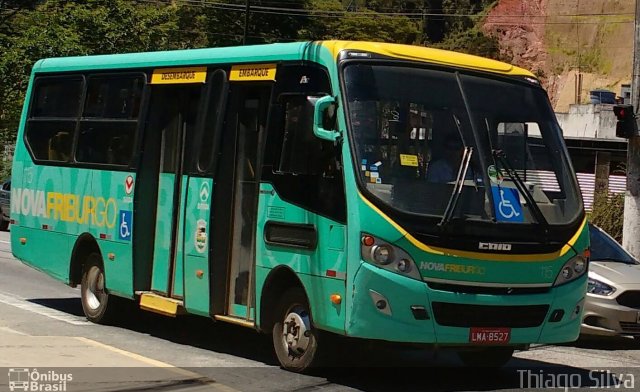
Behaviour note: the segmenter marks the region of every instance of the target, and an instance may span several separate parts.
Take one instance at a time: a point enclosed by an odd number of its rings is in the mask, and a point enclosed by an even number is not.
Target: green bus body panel
[[[184,230],[180,231],[184,233],[184,253],[185,257],[184,268],[184,287],[185,307],[189,312],[202,315],[208,315],[210,310],[210,297],[209,254],[209,240],[211,236],[211,229],[209,225],[210,210],[213,191],[213,183],[212,179],[190,177],[186,196]]]
[[[345,226],[282,200],[278,195],[271,184],[263,183],[260,187],[257,237],[257,265],[270,268],[285,264],[298,273],[320,276],[326,276],[327,270],[335,271],[337,275],[344,275],[346,266],[345,253]],[[317,232],[318,244],[314,250],[308,250],[275,245],[267,245],[265,241],[264,226],[268,221],[277,222],[312,225]]]
[[[161,173],[159,177],[158,192],[158,197],[156,213],[156,229],[154,245],[153,270],[152,281],[152,290],[167,293],[169,282],[169,272],[171,256],[171,236],[173,225],[172,219],[174,208],[174,198],[175,174],[165,173]]]
[[[87,233],[97,240],[104,263],[109,290],[123,296],[133,297],[133,273],[131,239],[123,239],[119,235],[122,211],[133,212],[133,197],[125,195],[125,180],[129,173],[46,166],[37,166],[23,161],[22,165],[16,165],[13,170],[14,178],[19,178],[19,182],[13,182],[12,191],[12,217],[17,223],[12,229],[12,238],[26,237],[26,244],[22,245],[17,241],[17,246],[12,249],[16,257],[50,273],[59,279],[69,283],[69,272],[72,249],[79,234]],[[113,260],[108,259],[108,254],[113,254]],[[133,224],[129,229],[132,233],[134,229]]]
[[[12,250],[15,256],[30,266],[44,272],[62,282],[69,283],[70,257],[72,246],[73,237],[67,234],[44,231],[38,228],[29,228],[15,225],[11,227],[12,237]],[[26,244],[21,244],[19,240],[20,237],[27,238]]]
[[[510,343],[514,344],[567,342],[578,338],[581,316],[570,318],[577,306],[583,301],[586,288],[586,276],[557,288],[545,294],[505,296],[465,294],[431,290],[423,283],[379,268],[364,262],[356,275],[351,318],[347,328],[347,334],[351,336],[402,342],[453,344],[461,344],[469,341],[469,328],[440,326],[434,323],[431,302],[465,303],[476,305],[525,305],[550,304],[549,312],[542,326],[531,328],[513,328]],[[392,316],[378,311],[370,294],[370,289],[386,297]],[[409,307],[413,305],[425,306],[430,317],[428,320],[416,320]],[[561,322],[551,323],[547,321],[551,312],[556,309],[562,309],[566,313]]]
[[[346,300],[345,284],[346,264],[346,231],[345,226],[282,200],[271,184],[261,183],[260,188],[256,242],[256,264],[259,271],[256,276],[258,299],[257,304],[259,321],[261,309],[259,300],[268,271],[278,266],[285,265],[297,274],[303,283],[308,283],[305,287],[316,324],[327,330],[344,332],[345,313],[343,307],[345,302],[338,308],[329,301],[330,294],[339,294]],[[312,250],[299,249],[276,245],[266,245],[264,228],[267,221],[312,225],[317,233],[317,247]],[[336,278],[327,278],[327,271],[334,271]],[[327,310],[326,305],[331,305]]]
[[[114,260],[104,257],[105,278],[106,285],[110,292],[125,297],[133,298],[133,289],[131,248],[129,244],[111,241],[98,240],[99,246],[104,255],[111,253],[116,255]]]

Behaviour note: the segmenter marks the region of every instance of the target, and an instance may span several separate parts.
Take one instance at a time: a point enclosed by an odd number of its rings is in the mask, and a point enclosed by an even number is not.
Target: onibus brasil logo
[[[9,387],[10,391],[40,391],[44,392],[51,391],[66,391],[68,382],[72,381],[73,377],[71,373],[60,373],[53,370],[49,370],[44,372],[40,372],[36,369],[20,368],[10,368],[8,372],[9,382]]]

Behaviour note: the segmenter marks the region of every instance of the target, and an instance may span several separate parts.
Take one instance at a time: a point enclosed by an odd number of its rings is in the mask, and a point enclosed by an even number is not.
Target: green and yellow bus
[[[456,347],[464,363],[502,364],[528,344],[568,342],[577,339],[586,287],[589,249],[585,214],[575,174],[546,93],[531,73],[508,64],[469,55],[421,47],[365,42],[321,41],[193,50],[46,59],[35,63],[24,105],[12,173],[11,245],[16,258],[72,286],[81,285],[82,306],[88,320],[104,324],[119,313],[122,297],[137,301],[141,308],[171,316],[191,313],[272,333],[276,355],[283,367],[299,372],[317,364],[331,344],[324,336],[342,335],[362,339]]]

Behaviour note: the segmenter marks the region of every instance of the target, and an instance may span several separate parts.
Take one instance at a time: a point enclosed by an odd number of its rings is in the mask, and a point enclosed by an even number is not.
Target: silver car
[[[624,335],[633,336],[636,340],[640,340],[640,262],[631,255],[610,236],[595,225],[590,224],[591,256],[591,262],[589,266],[587,298],[585,306],[581,333],[587,335],[603,335],[607,336]]]

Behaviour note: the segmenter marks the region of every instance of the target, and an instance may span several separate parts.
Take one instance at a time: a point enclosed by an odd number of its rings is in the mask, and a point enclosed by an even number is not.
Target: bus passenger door
[[[187,165],[191,156],[191,151],[202,84],[188,84],[184,85],[159,85],[152,88],[148,127],[146,134],[145,149],[149,149],[149,155],[153,157],[155,151],[157,165],[155,169],[149,169],[145,171],[149,181],[155,181],[157,192],[157,200],[155,208],[155,227],[153,233],[153,258],[151,290],[164,296],[182,299],[184,295],[184,257],[183,240],[184,204],[187,197]]]
[[[213,315],[226,315],[246,320],[253,320],[255,316],[255,286],[254,281],[256,221],[257,214],[260,165],[259,147],[262,143],[265,132],[268,108],[271,92],[271,83],[236,83],[231,86],[230,103],[225,128],[222,135],[219,163],[214,178],[216,192],[213,199],[212,234],[212,311]]]
[[[183,244],[184,250],[184,306],[188,312],[205,316],[211,315],[211,282],[224,285],[226,281],[226,275],[220,279],[217,275],[212,277],[210,266],[210,235],[218,230],[226,230],[224,226],[211,221],[211,202],[217,195],[219,184],[215,183],[213,174],[217,165],[219,152],[222,147],[220,142],[228,92],[228,78],[226,70],[218,69],[209,73],[205,96],[203,97],[194,144],[194,165],[187,179],[188,185],[185,203]]]

